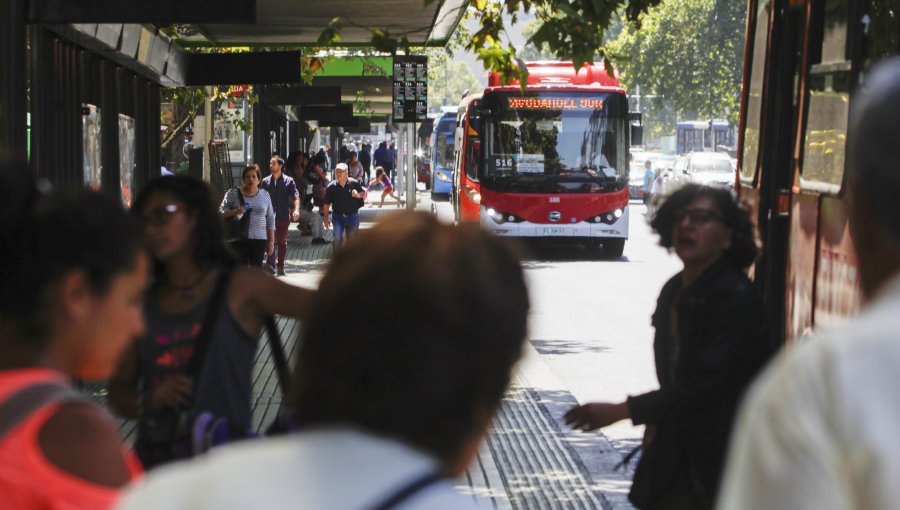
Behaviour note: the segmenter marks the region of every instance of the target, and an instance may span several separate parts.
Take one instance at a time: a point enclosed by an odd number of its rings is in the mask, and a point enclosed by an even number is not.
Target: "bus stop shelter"
[[[368,46],[375,27],[406,38],[414,46],[443,46],[457,25],[468,3],[464,0],[426,3],[422,0],[349,0],[337,3],[306,0],[157,0],[150,2],[119,0],[0,0],[0,151],[28,159],[37,175],[57,185],[91,185],[121,195],[126,204],[141,185],[160,171],[160,90],[169,86],[246,84],[301,87],[301,54],[284,48],[316,45],[320,34],[335,18],[343,19],[339,45],[343,47]],[[324,117],[347,107],[350,86],[340,83],[339,101],[318,109],[304,108],[300,117],[319,114]],[[269,119],[260,118],[261,128],[290,121],[289,109],[273,108]],[[194,51],[199,47],[227,47],[249,46],[252,52],[219,54]],[[171,40],[159,28],[175,24],[188,27],[187,36]],[[384,94],[378,97],[372,89],[373,105],[384,106]],[[360,75],[361,84],[376,79]],[[322,87],[330,86],[323,75]]]

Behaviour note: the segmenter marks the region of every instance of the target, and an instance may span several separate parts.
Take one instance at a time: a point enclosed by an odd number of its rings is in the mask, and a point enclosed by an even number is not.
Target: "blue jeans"
[[[335,213],[332,215],[333,235],[334,248],[338,248],[343,242],[345,237],[348,238],[356,232],[359,228],[360,221],[358,212],[347,216],[345,216]]]

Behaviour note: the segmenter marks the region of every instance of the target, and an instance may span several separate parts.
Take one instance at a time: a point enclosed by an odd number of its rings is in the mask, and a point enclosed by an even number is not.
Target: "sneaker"
[[[278,269],[277,267],[277,271],[276,275],[279,276],[284,276],[286,275],[285,271],[283,267],[279,267]]]
[[[311,244],[318,245],[328,244],[331,242],[322,237],[318,237],[313,239],[312,238]]]
[[[263,269],[267,274],[274,275],[275,273],[275,267],[270,265],[266,263],[263,264]]]

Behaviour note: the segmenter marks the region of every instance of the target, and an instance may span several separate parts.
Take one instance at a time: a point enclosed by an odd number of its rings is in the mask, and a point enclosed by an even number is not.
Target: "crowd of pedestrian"
[[[161,176],[144,184],[129,213],[113,197],[89,190],[47,193],[22,162],[0,160],[0,178],[8,194],[0,207],[0,497],[0,508],[102,509],[365,508],[465,509],[475,504],[451,486],[472,461],[505,392],[525,341],[529,301],[522,265],[512,247],[473,224],[447,226],[424,212],[398,215],[356,234],[365,190],[348,163],[338,162],[328,183],[328,155],[296,153],[286,161],[273,155],[266,180],[254,164],[243,170],[243,183],[219,202],[204,183],[186,176]],[[876,65],[853,103],[848,141],[849,220],[867,304],[849,326],[776,355],[764,309],[746,272],[758,256],[754,230],[746,209],[726,190],[690,184],[665,198],[651,217],[651,227],[682,262],[682,270],[663,285],[652,318],[658,389],[614,403],[588,403],[571,408],[564,417],[572,427],[590,432],[625,419],[646,427],[629,499],[640,509],[889,509],[898,501],[900,401],[895,397],[900,351],[893,329],[900,306],[900,216],[896,212],[899,158],[884,150],[900,128],[900,58]],[[262,325],[275,314],[303,320],[285,415],[292,432],[285,437],[240,441],[251,433],[252,367]],[[283,269],[283,244],[290,222],[302,218],[308,202],[321,208],[323,226],[335,228],[336,253],[316,291],[297,287],[257,269],[264,256]],[[72,380],[108,380],[108,405],[120,416],[138,420],[134,450],[123,446],[113,417],[75,389]],[[211,416],[229,444],[194,462],[155,468],[194,456],[199,414]],[[222,220],[246,217],[251,236],[228,245]],[[391,187],[384,144],[374,155],[376,183]],[[365,170],[356,147],[347,147],[347,162],[358,163]],[[418,309],[399,320],[395,309]]]
[[[395,194],[390,175],[393,170],[396,153],[393,143],[382,142],[374,156],[370,143],[347,141],[341,145],[337,155],[338,163],[332,166],[331,147],[325,146],[316,151],[292,151],[286,161],[274,153],[268,164],[269,173],[264,177],[258,165],[250,165],[243,170],[242,185],[227,191],[220,206],[222,217],[231,222],[241,221],[246,211],[250,218],[241,237],[228,240],[241,263],[253,267],[260,267],[277,276],[284,276],[287,251],[287,235],[291,222],[297,222],[296,228],[305,236],[312,236],[311,244],[320,245],[332,243],[326,237],[326,230],[337,224],[333,237],[336,247],[340,245],[342,240],[358,230],[358,211],[365,203],[368,187],[379,187],[383,190],[380,207],[388,196],[400,205],[406,203]],[[335,192],[325,193],[330,188],[344,189],[348,181],[359,196],[353,196],[353,202],[345,200],[344,194]],[[344,181],[337,169],[347,169],[348,180]],[[372,171],[376,172],[375,179],[370,178]]]

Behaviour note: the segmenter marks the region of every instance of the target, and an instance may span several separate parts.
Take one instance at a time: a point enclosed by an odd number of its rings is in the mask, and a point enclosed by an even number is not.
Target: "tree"
[[[724,118],[733,123],[737,122],[739,113],[746,14],[746,2],[742,0],[667,0],[639,17],[637,25],[628,24],[615,40],[608,43],[607,50],[617,64],[623,84],[631,91],[639,84],[642,96],[656,96],[656,100],[642,101],[642,107],[646,105],[645,116],[652,119],[669,104],[679,116],[698,119]],[[655,126],[656,131],[674,132],[674,119],[669,118],[666,126]]]
[[[432,49],[425,51],[428,58],[428,79],[429,83],[428,98],[430,107],[438,107],[448,105],[457,105],[466,91],[474,92],[483,88],[476,77],[472,73],[467,63],[453,59],[453,54],[443,49]]]
[[[486,69],[498,72],[505,83],[515,79],[523,83],[528,75],[517,50],[509,40],[504,20],[504,15],[515,25],[521,12],[533,13],[537,24],[532,35],[528,39],[528,43],[539,49],[547,47],[552,54],[563,60],[572,60],[577,68],[601,58],[611,70],[611,63],[605,57],[603,46],[606,31],[615,21],[618,12],[622,11],[628,20],[636,21],[641,13],[658,4],[661,0],[468,0],[468,15],[478,19],[480,27],[465,43],[464,48],[475,53]],[[392,54],[401,49],[410,49],[406,34],[390,32],[387,28],[372,28],[371,44],[377,50]],[[340,40],[340,32],[345,20],[337,16],[322,32],[317,43],[323,46],[337,44]],[[423,0],[426,6],[443,0]]]

